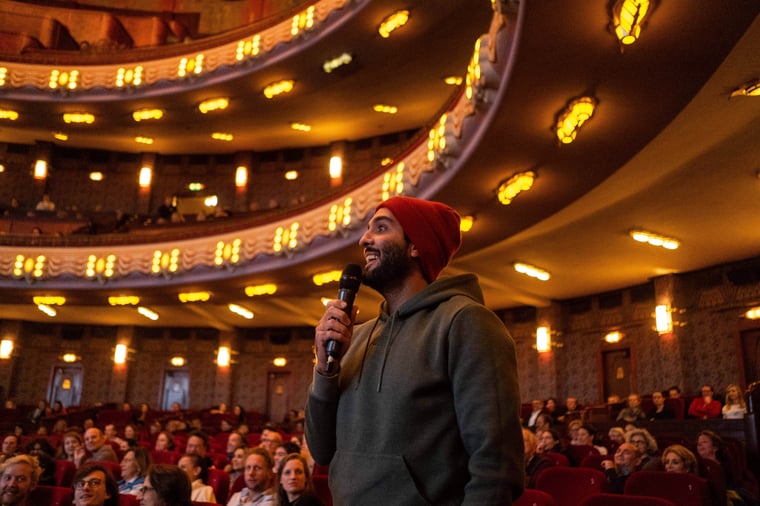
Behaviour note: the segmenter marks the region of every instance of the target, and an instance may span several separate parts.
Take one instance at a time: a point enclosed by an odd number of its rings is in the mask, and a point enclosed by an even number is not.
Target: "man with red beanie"
[[[363,282],[384,296],[378,317],[353,328],[354,315],[345,314],[346,302],[331,301],[316,328],[315,345],[317,360],[307,402],[306,435],[310,450],[317,463],[329,466],[329,484],[335,506],[376,505],[510,505],[522,492],[524,476],[522,431],[519,418],[520,404],[514,342],[498,317],[485,307],[476,276],[469,274],[438,278],[460,245],[459,215],[447,205],[408,197],[394,197],[380,204],[359,242],[364,254]],[[336,369],[328,370],[326,348],[328,340],[338,341],[345,353]]]

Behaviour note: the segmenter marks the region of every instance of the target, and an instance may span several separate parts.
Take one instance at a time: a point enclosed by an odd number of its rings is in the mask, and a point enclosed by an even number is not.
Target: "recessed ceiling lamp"
[[[150,137],[139,136],[134,139],[136,143],[146,144],[147,145],[151,145],[154,143],[154,139]]]
[[[595,110],[597,103],[596,99],[592,97],[582,97],[570,101],[566,107],[558,113],[555,130],[558,140],[563,144],[568,144],[574,141],[579,130],[586,121],[591,118]]]
[[[92,124],[95,119],[94,115],[87,113],[64,113],[62,117],[64,122],[68,124]]]
[[[266,98],[271,99],[279,95],[291,92],[294,87],[294,80],[282,80],[277,82],[271,83],[264,88],[263,93]]]
[[[66,304],[66,298],[62,296],[33,296],[33,302],[38,305],[42,304],[45,305],[51,305],[60,306]]]
[[[630,45],[637,41],[640,35],[642,25],[650,10],[651,5],[649,0],[618,0],[612,8],[613,20],[613,25],[615,34],[622,45]]]
[[[109,305],[114,306],[138,305],[140,301],[140,298],[136,296],[109,296],[108,301]]]
[[[232,312],[242,317],[250,320],[254,318],[254,313],[247,309],[243,307],[236,304],[229,304],[228,309]]]
[[[0,120],[7,120],[14,121],[18,119],[19,115],[17,111],[8,109],[0,109]]]
[[[504,205],[508,205],[522,192],[531,189],[534,181],[537,176],[536,172],[532,171],[526,171],[515,174],[508,179],[500,183],[499,187],[497,191],[497,196],[500,202]]]
[[[384,19],[377,30],[381,37],[388,38],[392,32],[406,24],[409,19],[409,10],[403,9],[405,10],[400,10],[393,13]]]
[[[140,305],[137,309],[138,313],[149,319],[153,321],[155,321],[159,319],[159,315],[155,312],[151,310],[148,308],[141,306]]]
[[[326,73],[330,73],[335,70],[342,66],[347,65],[352,62],[352,55],[348,53],[344,53],[339,56],[326,61],[323,64],[323,71]]]
[[[147,109],[140,109],[133,112],[133,120],[136,122],[151,120],[158,120],[163,117],[164,111],[160,109]]]
[[[276,293],[277,289],[277,285],[272,283],[267,284],[246,286],[245,289],[245,293],[248,297],[252,297],[266,295],[272,295]]]
[[[647,243],[653,246],[658,246],[666,249],[673,250],[677,249],[680,245],[680,242],[676,239],[668,237],[642,230],[631,230],[629,234],[631,238],[638,242]]]
[[[199,111],[204,114],[214,111],[225,110],[229,105],[229,99],[225,97],[220,97],[202,101],[198,106]]]
[[[53,137],[58,140],[66,142],[69,138],[68,135],[62,132],[55,132],[54,134],[53,132]]]
[[[232,141],[234,138],[233,134],[227,133],[219,132],[215,132],[211,134],[212,139],[228,142]]]
[[[290,125],[291,129],[298,131],[306,132],[310,132],[312,128],[310,125],[301,123],[300,123],[295,122]]]
[[[528,264],[520,262],[514,262],[513,267],[517,272],[537,279],[542,281],[546,281],[550,279],[550,274],[546,271],[538,267]]]
[[[207,302],[210,298],[210,293],[205,291],[200,291],[198,292],[183,292],[178,294],[178,298],[180,302],[184,303],[201,302]]]
[[[384,113],[389,114],[395,114],[398,112],[398,108],[396,106],[384,104],[377,104],[373,106],[373,110],[376,112]]]
[[[738,88],[731,93],[730,97],[745,96],[755,97],[756,96],[760,96],[760,80],[754,80],[743,85]]]

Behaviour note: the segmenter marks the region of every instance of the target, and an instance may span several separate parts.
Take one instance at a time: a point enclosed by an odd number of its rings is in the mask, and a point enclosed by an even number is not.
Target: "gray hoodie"
[[[438,279],[401,306],[395,315],[389,315],[383,303],[379,317],[355,328],[351,346],[343,358],[339,375],[325,376],[315,372],[307,403],[306,434],[311,452],[317,463],[330,466],[329,484],[336,506],[394,505],[508,505],[521,494],[523,483],[523,443],[519,417],[520,403],[514,343],[500,319],[482,304],[482,294],[474,274]]]

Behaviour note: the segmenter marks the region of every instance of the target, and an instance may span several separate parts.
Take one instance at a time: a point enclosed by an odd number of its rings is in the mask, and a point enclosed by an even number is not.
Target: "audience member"
[[[157,210],[157,223],[168,223],[172,222],[172,218],[175,213],[177,213],[177,209],[175,197],[170,196],[166,196],[163,203]]]
[[[583,421],[579,419],[575,419],[570,421],[567,425],[567,438],[570,444],[581,444],[575,442],[578,437],[578,431],[583,425]]]
[[[593,446],[602,455],[607,455],[608,451],[605,447],[597,444],[595,440],[597,432],[593,426],[585,424],[578,428],[575,441],[570,444],[577,445]]]
[[[26,455],[17,455],[0,464],[0,503],[4,506],[34,506],[29,501],[29,494],[37,485],[40,473],[40,469],[37,461],[34,457]]]
[[[230,479],[230,487],[234,484],[238,477],[243,475],[245,468],[245,462],[249,452],[249,448],[237,448],[234,452],[229,464],[225,468],[229,475]]]
[[[213,466],[213,460],[207,455],[209,446],[208,436],[202,431],[195,430],[190,435],[187,440],[185,452],[187,454],[197,455],[200,459],[202,465],[207,469],[212,468]]]
[[[155,464],[150,466],[146,475],[144,485],[140,488],[140,492],[137,497],[141,506],[191,506],[191,484],[186,474],[176,466],[164,464]]]
[[[228,502],[226,506],[243,506],[249,504],[257,506],[274,505],[274,492],[273,488],[274,474],[272,470],[274,465],[272,457],[267,450],[260,447],[252,448],[246,460],[244,475],[245,483],[245,488],[233,495]]]
[[[126,424],[124,428],[124,442],[126,443],[125,447],[121,448],[122,451],[125,451],[129,448],[138,446],[138,432],[134,425],[130,424]]]
[[[166,431],[161,431],[156,438],[154,450],[159,451],[175,451],[175,445],[173,436],[170,432]]]
[[[523,422],[525,427],[535,429],[536,421],[539,415],[545,412],[544,409],[544,401],[540,399],[535,399],[531,401],[532,411],[527,419]]]
[[[246,414],[244,408],[239,404],[233,405],[232,413],[235,417],[236,423],[237,425],[242,424],[246,422]]]
[[[704,385],[701,390],[701,397],[694,399],[688,409],[688,416],[702,419],[717,418],[721,416],[721,402],[713,398],[714,394],[713,387],[710,385]]]
[[[61,460],[67,460],[76,463],[76,451],[83,446],[82,436],[77,432],[73,431],[69,431],[64,434],[62,443],[59,447],[57,452],[56,459]]]
[[[119,436],[114,424],[107,424],[104,428],[104,436],[107,442],[112,442],[117,444],[121,451],[125,451],[128,447],[127,442]]]
[[[19,453],[19,438],[14,434],[10,434],[3,439],[0,456],[0,463],[1,463],[11,458]]]
[[[281,462],[291,453],[300,453],[300,447],[298,444],[291,442],[283,442],[277,446],[273,455],[274,466],[273,467],[273,471],[276,472],[279,470]]]
[[[67,414],[67,411],[60,400],[56,400],[50,410],[50,412],[49,416],[58,416]]]
[[[604,471],[608,481],[610,492],[620,494],[624,492],[625,482],[632,473],[638,469],[641,461],[641,454],[635,445],[628,443],[623,443],[618,448],[614,454],[614,460],[603,460],[601,465]]]
[[[40,400],[38,403],[36,408],[30,413],[29,420],[34,426],[38,425],[42,418],[48,415],[49,410],[47,402],[44,400]]]
[[[648,470],[657,470],[661,469],[661,461],[657,455],[658,449],[657,442],[647,429],[642,428],[638,428],[626,433],[626,440],[638,449],[641,456],[640,468]]]
[[[620,427],[611,427],[608,432],[609,446],[609,450],[613,453],[619,446],[625,442],[625,431]]]
[[[41,200],[36,204],[35,209],[39,211],[54,211],[56,206],[54,202],[51,199],[49,193],[44,193]]]
[[[119,462],[117,457],[112,447],[108,444],[104,435],[100,429],[93,427],[87,429],[84,434],[84,447],[80,447],[75,450],[75,463],[78,467],[87,462],[101,461]]]
[[[723,419],[743,419],[747,411],[745,400],[738,386],[732,384],[727,387],[726,391],[725,404],[722,409]]]
[[[739,478],[734,471],[733,463],[729,461],[723,440],[718,434],[710,430],[702,430],[698,435],[696,444],[697,454],[702,459],[708,459],[717,462],[721,465],[724,475],[726,484],[729,489],[736,488],[738,484]]]
[[[36,438],[28,443],[25,449],[25,453],[38,459],[40,470],[40,474],[37,481],[38,485],[52,486],[56,484],[54,451],[47,438]]]
[[[305,458],[297,453],[293,453],[287,456],[278,470],[277,476],[277,480],[279,484],[279,506],[322,506],[321,502],[315,493],[308,465]]]
[[[118,489],[120,494],[126,494],[137,495],[144,482],[146,473],[150,465],[150,454],[145,448],[131,448],[125,453],[120,464],[121,472],[121,479],[118,483]]]
[[[260,446],[266,450],[271,454],[269,455],[274,455],[277,446],[283,442],[281,434],[277,430],[273,428],[264,428],[261,433]]]
[[[208,469],[203,463],[200,455],[196,454],[185,454],[179,460],[177,466],[186,473],[191,483],[191,497],[192,501],[210,502],[215,503],[216,499],[213,488],[205,483],[207,479]]]
[[[243,436],[236,432],[231,432],[228,437],[226,447],[226,452],[228,459],[231,459],[235,451],[240,448],[244,448],[247,446],[247,442]]]
[[[681,388],[676,385],[672,386],[668,389],[668,397],[672,399],[682,398],[681,397]]]
[[[111,474],[102,466],[98,464],[86,464],[79,468],[74,477],[73,483],[74,495],[74,506],[118,506],[119,500],[119,495],[117,483]]]
[[[559,432],[553,429],[542,430],[537,436],[537,442],[536,449],[537,453],[553,452],[565,454],[565,452]]]
[[[553,422],[555,421],[557,417],[561,414],[560,406],[557,404],[557,400],[553,397],[550,397],[546,400],[544,409],[546,413],[550,416]]]
[[[675,419],[675,412],[668,406],[666,405],[665,398],[662,392],[658,391],[653,391],[652,396],[653,408],[647,412],[647,419],[651,421],[666,419]]]
[[[675,444],[668,447],[663,451],[662,458],[662,464],[666,472],[684,473],[697,474],[697,465],[696,456],[689,450],[683,446]]]
[[[634,422],[646,419],[646,415],[641,407],[641,399],[638,393],[631,393],[628,397],[627,402],[627,406],[620,411],[616,419],[617,421]]]
[[[547,413],[542,413],[537,417],[535,426],[533,428],[534,433],[551,428],[553,424],[553,420],[551,416]]]
[[[524,451],[525,467],[525,488],[535,488],[536,479],[539,473],[545,469],[554,465],[554,462],[542,454],[537,453],[537,441],[533,432],[526,428],[523,428]]]
[[[565,406],[561,408],[558,408],[560,412],[556,417],[557,421],[562,423],[566,423],[576,417],[580,417],[582,410],[582,406],[578,403],[577,398],[573,397],[567,397]]]

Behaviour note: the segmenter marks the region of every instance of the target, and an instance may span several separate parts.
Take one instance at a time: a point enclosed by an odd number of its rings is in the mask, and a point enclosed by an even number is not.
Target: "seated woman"
[[[608,436],[609,442],[607,447],[610,453],[614,453],[621,444],[625,443],[625,431],[620,427],[611,427],[608,432]]]
[[[697,474],[697,463],[696,456],[689,450],[683,446],[678,444],[669,446],[663,451],[662,458],[662,463],[666,472],[683,473]]]
[[[279,485],[279,504],[282,506],[322,506],[322,503],[315,493],[307,461],[304,457],[297,453],[292,453],[283,460],[277,474],[277,478]]]
[[[536,452],[540,454],[547,452],[553,452],[565,454],[565,450],[563,446],[562,439],[559,433],[553,429],[548,429],[536,434],[537,441]]]
[[[540,472],[549,467],[553,466],[554,462],[542,454],[537,454],[536,450],[537,442],[534,433],[527,428],[523,428],[524,451],[525,465],[525,488],[535,488],[536,478]]]
[[[175,447],[173,435],[168,431],[162,430],[158,435],[155,442],[154,449],[156,451],[174,451]]]
[[[249,452],[249,448],[237,448],[233,453],[231,460],[230,458],[229,470],[225,466],[230,478],[230,487],[232,487],[237,479],[244,474],[245,466],[245,462]]]
[[[647,429],[638,428],[626,433],[626,440],[635,446],[642,455],[640,465],[641,469],[650,470],[660,470],[662,465],[661,461],[658,455],[658,446],[657,442]]]
[[[150,456],[148,451],[143,448],[134,448],[127,451],[120,462],[121,474],[122,479],[118,482],[119,494],[126,494],[137,495],[144,482],[146,472],[150,464]]]
[[[59,447],[56,456],[56,460],[68,460],[76,464],[75,457],[75,451],[83,446],[83,440],[80,433],[72,431],[70,431],[64,434],[62,443]]]
[[[191,484],[186,474],[176,466],[164,464],[155,464],[150,466],[146,475],[144,485],[140,490],[138,496],[139,504],[147,506],[191,506]]]
[[[743,419],[747,411],[745,400],[738,386],[733,384],[728,386],[726,390],[725,403],[722,409],[722,414],[724,419]]]
[[[201,457],[195,454],[184,454],[179,460],[178,467],[186,473],[191,483],[191,501],[217,503],[213,488],[205,483],[209,469],[203,463]]]
[[[584,424],[577,431],[575,440],[570,444],[577,446],[592,446],[602,455],[608,455],[608,450],[603,446],[596,444],[596,429],[590,425]]]

